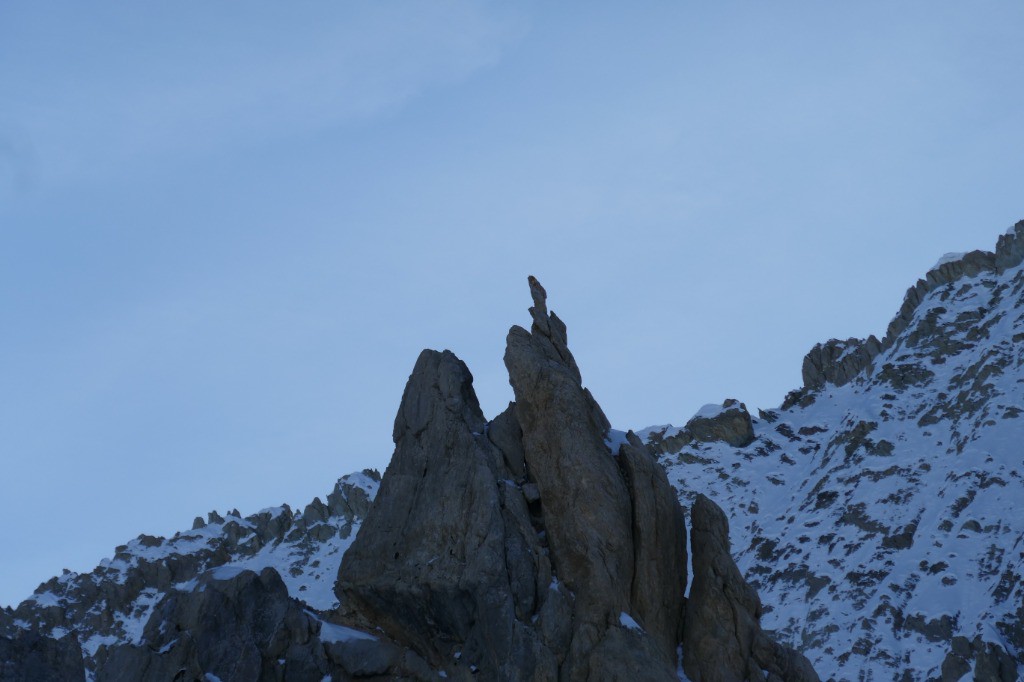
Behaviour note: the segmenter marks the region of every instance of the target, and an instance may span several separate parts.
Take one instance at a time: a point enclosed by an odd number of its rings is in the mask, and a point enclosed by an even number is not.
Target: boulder
[[[745,447],[755,439],[751,417],[745,405],[734,399],[726,399],[721,406],[707,405],[688,421],[685,428],[695,440],[704,442],[721,441],[735,447]]]

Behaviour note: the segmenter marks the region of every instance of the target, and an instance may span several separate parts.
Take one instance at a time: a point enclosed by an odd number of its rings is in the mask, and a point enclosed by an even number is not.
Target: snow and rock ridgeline
[[[16,610],[0,612],[0,662],[35,679],[131,679],[171,677],[241,679],[342,679],[383,673],[402,680],[525,673],[488,658],[487,648],[509,646],[567,678],[601,665],[633,666],[651,679],[712,679],[724,671],[748,679],[815,679],[790,647],[806,654],[822,677],[839,680],[1015,680],[1024,656],[1024,421],[1024,225],[1022,221],[1000,238],[996,251],[946,257],[910,290],[883,339],[831,341],[813,348],[804,361],[804,384],[780,406],[753,418],[737,400],[703,409],[681,428],[659,426],[628,434],[612,431],[587,390],[565,343],[565,326],[543,306],[543,289],[532,281],[534,327],[509,341],[517,404],[486,424],[456,372],[434,373],[403,418],[410,426],[407,465],[417,469],[404,492],[370,511],[379,481],[370,474],[343,477],[325,503],[316,500],[300,514],[281,506],[249,516],[213,514],[170,539],[140,536],[90,573],[54,577]],[[690,552],[666,561],[664,534],[686,537],[668,501],[639,492],[664,479],[652,456],[659,460],[692,522]],[[426,495],[417,477],[442,488],[451,478],[425,475],[458,454],[460,431],[474,467],[459,496]],[[688,610],[651,599],[688,570],[692,566]],[[507,632],[486,628],[480,614],[501,603],[514,623]],[[403,512],[414,513],[425,535],[402,537],[396,525]],[[562,377],[546,387],[523,388],[542,366]],[[617,527],[620,507],[630,519],[609,543],[586,529]],[[419,414],[435,387],[450,394],[432,415]],[[537,405],[564,404],[564,425]],[[468,522],[492,501],[485,524]],[[555,457],[561,452],[584,458],[571,466]],[[85,671],[75,671],[77,647],[85,653]],[[468,417],[444,412],[457,403],[466,406]],[[590,582],[605,576],[608,588],[590,591]],[[517,370],[516,354],[535,357]],[[355,549],[346,553],[370,513]],[[565,499],[586,500],[583,512]]]
[[[371,470],[341,477],[323,503],[318,497],[298,513],[286,505],[270,508],[243,518],[236,510],[223,515],[211,511],[206,520],[197,517],[192,529],[167,538],[143,535],[116,549],[113,557],[104,561],[91,572],[83,574],[67,572],[40,585],[34,594],[12,611],[0,611],[0,634],[10,637],[23,630],[53,638],[73,637],[82,648],[87,670],[93,672],[103,665],[109,648],[121,644],[139,644],[145,641],[144,631],[157,605],[169,595],[202,591],[210,580],[229,580],[245,570],[258,574],[270,567],[279,575],[286,592],[311,609],[324,612],[338,606],[332,589],[342,557],[354,539],[379,486],[379,475]]]
[[[813,349],[805,362],[805,386],[789,396],[781,409],[767,412],[752,424],[754,439],[746,446],[680,437],[679,430],[662,427],[646,435],[686,504],[702,491],[730,512],[737,562],[759,590],[766,606],[762,624],[808,655],[822,675],[851,680],[958,679],[972,671],[976,679],[1016,680],[1017,663],[1024,663],[1024,383],[1024,221],[1001,238],[995,253],[976,252],[942,262],[911,290],[884,340],[829,342]]]

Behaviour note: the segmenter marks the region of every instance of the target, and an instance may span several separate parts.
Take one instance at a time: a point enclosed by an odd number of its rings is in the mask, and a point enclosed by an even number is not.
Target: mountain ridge
[[[1024,357],[1024,226],[1020,221],[999,238],[995,252],[976,251],[942,260],[910,289],[883,337],[818,343],[803,360],[803,386],[788,394],[780,407],[752,417],[738,400],[695,416],[684,427],[652,426],[633,435],[613,431],[582,383],[560,319],[546,310],[544,289],[531,278],[533,328],[522,338],[510,333],[509,349],[539,334],[545,339],[519,382],[542,366],[556,366],[583,391],[560,411],[605,439],[599,446],[638,465],[655,456],[666,475],[683,507],[710,520],[719,506],[726,512],[725,556],[761,595],[749,615],[782,643],[804,652],[822,675],[851,680],[944,679],[1015,680],[1024,651],[1024,533],[1019,520],[1024,496],[1024,464],[1018,454],[1021,430],[1014,422],[1024,411],[1020,372]],[[169,540],[141,535],[90,574],[68,574],[48,581],[16,609],[0,610],[3,672],[51,660],[68,670],[69,640],[83,649],[88,679],[118,679],[111,661],[126,670],[190,670],[197,676],[231,652],[187,651],[158,628],[160,620],[198,629],[197,615],[242,594],[255,594],[281,614],[275,631],[301,642],[301,652],[274,644],[281,679],[314,679],[301,674],[386,675],[414,679],[470,670],[426,655],[436,634],[411,648],[344,604],[346,591],[333,595],[334,582],[378,490],[373,472],[341,479],[325,505],[317,499],[299,515],[285,507],[249,516],[211,517]],[[527,507],[556,498],[528,473],[544,464],[518,465],[523,442],[521,409],[508,411],[478,426],[501,440],[499,460],[515,481],[501,504],[521,494]],[[769,654],[741,641],[737,669],[767,665]],[[643,629],[624,607],[621,619],[599,626],[628,639]],[[532,440],[534,451],[548,451],[559,430],[554,422]],[[713,680],[715,664],[705,670],[692,662],[671,675]],[[264,652],[251,659],[248,671],[268,670]],[[797,674],[782,652],[775,675]],[[576,529],[551,543],[570,545],[585,529]],[[562,662],[560,675],[573,679],[577,665]],[[519,516],[536,531],[536,514],[528,509]],[[704,556],[720,555],[720,533]],[[627,508],[646,497],[632,492]],[[552,548],[534,545],[534,557]],[[573,450],[575,439],[555,449]],[[564,486],[564,473],[550,479]],[[530,404],[518,391],[517,405]]]
[[[789,394],[781,407],[744,420],[753,437],[745,447],[699,439],[692,428],[659,427],[644,433],[685,501],[701,485],[732,515],[739,564],[774,608],[766,612],[765,623],[789,642],[800,642],[812,661],[842,679],[895,679],[907,669],[925,679],[954,679],[980,668],[991,679],[1015,680],[1024,645],[1024,592],[1021,587],[1024,532],[1019,520],[1024,502],[1024,466],[1020,453],[1024,325],[1023,221],[999,238],[995,253],[977,251],[940,263],[910,289],[884,340],[820,343],[805,358],[805,385]],[[795,590],[803,596],[794,606],[783,597]]]

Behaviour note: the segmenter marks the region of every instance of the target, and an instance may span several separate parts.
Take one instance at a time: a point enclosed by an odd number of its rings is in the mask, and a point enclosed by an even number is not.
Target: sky
[[[733,2],[439,2],[5,2],[0,5],[0,519],[0,604],[17,603],[62,568],[85,572],[138,533],[170,535],[212,509],[251,512],[284,502],[300,506],[329,492],[340,475],[389,462],[393,418],[419,350],[449,348],[469,364],[485,414],[495,416],[512,397],[502,359],[508,327],[529,322],[527,274],[539,277],[564,322],[585,381],[617,429],[684,422],[704,404],[737,397],[753,409],[775,407],[800,381],[801,358],[817,341],[883,333],[908,288],[946,252],[993,248],[998,235],[1024,215],[1023,3],[1015,2]]]

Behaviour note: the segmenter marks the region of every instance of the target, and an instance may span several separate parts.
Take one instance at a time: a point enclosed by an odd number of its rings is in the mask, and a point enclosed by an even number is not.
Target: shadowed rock
[[[337,592],[347,606],[403,643],[410,645],[435,665],[451,663],[459,652],[458,665],[475,666],[496,679],[530,679],[525,670],[537,670],[540,679],[554,679],[556,660],[531,622],[547,600],[552,573],[531,525],[527,505],[505,465],[502,453],[488,438],[486,424],[472,388],[472,377],[464,364],[451,352],[423,351],[405,389],[393,432],[396,450],[382,481],[377,500],[342,563]],[[514,438],[516,428],[509,424],[507,437]]]
[[[566,327],[556,315],[547,311],[545,290],[534,277],[528,279],[533,300],[531,332],[514,326],[508,334],[505,362],[516,399],[516,412],[522,431],[525,457],[531,477],[539,489],[554,571],[575,595],[572,644],[561,674],[568,679],[581,679],[605,669],[607,651],[625,653],[631,646],[621,639],[622,613],[638,620],[663,665],[648,671],[650,680],[671,676],[679,634],[685,579],[685,529],[676,497],[663,472],[657,475],[651,457],[636,444],[613,454],[606,442],[610,424],[588,390],[582,387],[580,371],[567,345]],[[601,657],[600,667],[588,660],[592,653]]]
[[[342,672],[329,662],[317,637],[320,624],[290,597],[283,581],[275,569],[267,568],[260,573],[230,569],[207,572],[194,591],[172,593],[157,606],[145,628],[142,645],[121,645],[112,647],[102,659],[96,678],[98,682],[126,682],[138,680],[198,680],[215,678],[227,682],[280,679],[321,679],[326,675]]]
[[[415,649],[433,665],[456,675],[475,667],[485,679],[585,679],[672,680],[680,635],[686,576],[685,528],[679,503],[663,471],[636,438],[615,454],[606,442],[610,425],[590,393],[582,387],[579,369],[568,347],[565,324],[547,310],[544,288],[531,277],[532,330],[511,329],[505,359],[517,401],[488,425],[481,414],[468,369],[450,352],[423,351],[408,382],[394,427],[395,453],[381,483],[379,494],[340,570],[337,592],[350,616],[382,627],[392,638]]]
[[[86,679],[81,650],[77,640],[72,634],[58,639],[43,636],[36,632],[21,630],[8,637],[0,636],[0,682],[72,682]]]
[[[864,340],[853,338],[843,341],[832,339],[823,344],[816,344],[803,360],[802,375],[805,389],[817,390],[823,388],[827,383],[837,386],[845,385],[861,372],[882,350],[881,343],[873,335]]]
[[[693,682],[760,682],[764,680],[775,682],[818,682],[818,678],[810,664],[802,655],[770,640],[760,629],[761,604],[756,591],[746,583],[730,554],[728,521],[723,511],[704,495],[698,495],[691,511],[691,544],[694,575],[687,607],[683,641],[685,671]]]
[[[671,656],[681,639],[686,576],[686,533],[684,517],[677,498],[664,470],[641,444],[638,438],[631,433],[630,443],[622,446],[619,455],[619,464],[630,494],[632,509],[632,531],[634,550],[634,566],[630,597],[632,612],[658,642],[662,652]]]
[[[734,399],[726,399],[714,415],[706,416],[699,413],[687,422],[685,429],[695,439],[702,442],[723,441],[734,447],[744,447],[754,441],[755,437],[751,417],[745,405]]]

